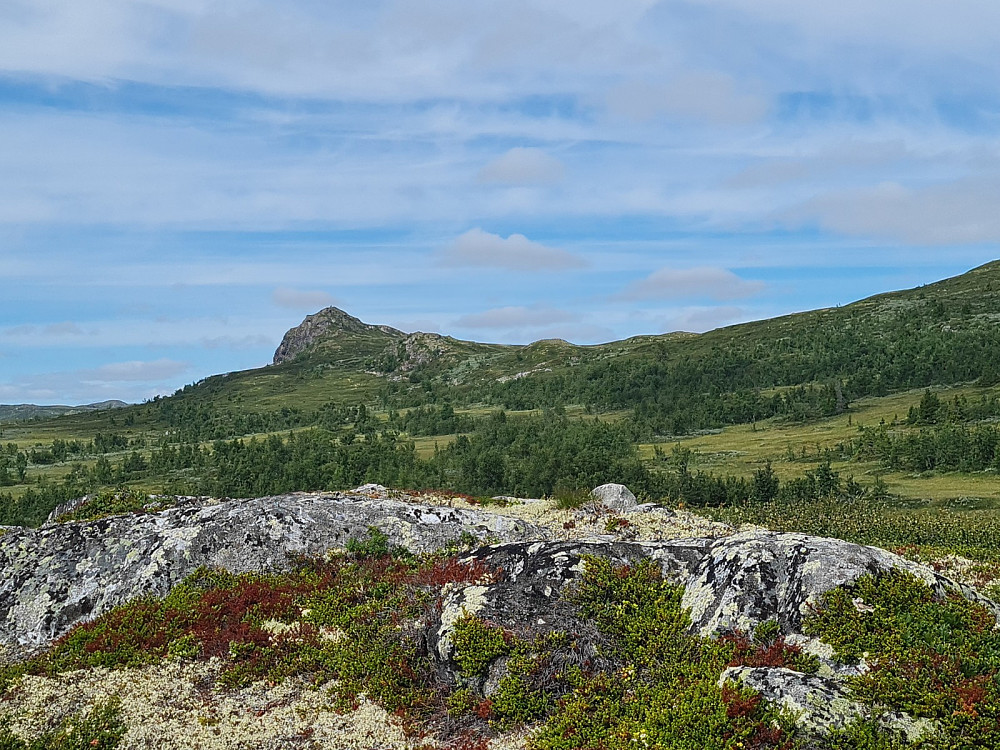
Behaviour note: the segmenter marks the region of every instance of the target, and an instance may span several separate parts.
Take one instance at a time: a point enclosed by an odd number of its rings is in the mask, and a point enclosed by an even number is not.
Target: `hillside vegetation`
[[[723,516],[764,520],[776,515],[809,517],[814,506],[862,507],[879,518],[858,541],[896,543],[922,523],[919,544],[954,549],[979,557],[995,556],[994,507],[1000,496],[993,476],[1000,465],[1000,291],[1000,261],[951,279],[846,305],[694,334],[643,336],[593,347],[546,339],[524,347],[484,344],[366,324],[332,307],[287,334],[273,366],[214,376],[152,401],[127,408],[0,424],[0,524],[39,524],[56,504],[80,494],[127,485],[163,493],[244,496],[296,490],[341,488],[371,481],[406,487],[436,487],[478,495],[564,495],[608,481],[622,481],[656,502],[710,507]],[[970,529],[965,537],[943,529]]]

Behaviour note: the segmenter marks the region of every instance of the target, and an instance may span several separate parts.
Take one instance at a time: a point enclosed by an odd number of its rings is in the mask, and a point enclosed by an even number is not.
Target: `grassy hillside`
[[[105,410],[127,406],[125,402],[113,400],[78,406],[66,406],[60,405],[42,406],[31,404],[8,405],[0,404],[0,423],[39,419],[43,419],[70,414],[76,414],[84,412]]]
[[[649,335],[591,347],[548,339],[524,346],[484,344],[366,324],[332,308],[306,320],[325,320],[323,331],[303,325],[286,336],[284,361],[272,366],[206,378],[167,397],[127,408],[0,424],[0,523],[37,523],[59,501],[91,490],[125,484],[156,491],[234,495],[337,487],[364,481],[438,487],[478,494],[569,492],[602,481],[627,481],[655,500],[731,507],[748,499],[811,501],[843,496],[894,501],[892,513],[937,511],[991,513],[1000,496],[992,479],[1000,468],[1000,434],[992,427],[1000,415],[1000,261],[935,284],[873,297],[844,307],[813,311],[696,334]]]

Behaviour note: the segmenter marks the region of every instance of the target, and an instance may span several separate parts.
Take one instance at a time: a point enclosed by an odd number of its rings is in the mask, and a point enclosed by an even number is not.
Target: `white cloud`
[[[515,147],[483,167],[478,174],[478,180],[483,183],[489,183],[511,185],[530,185],[554,183],[562,179],[565,171],[564,165],[557,159],[538,148]]]
[[[743,308],[731,306],[721,306],[713,307],[706,306],[702,307],[688,307],[672,315],[665,317],[661,323],[661,329],[666,332],[681,331],[700,333],[744,321],[748,319],[747,311]]]
[[[468,328],[515,328],[544,326],[577,320],[578,316],[570,312],[549,307],[508,306],[488,310],[478,313],[461,316],[455,321],[455,325]]]
[[[172,378],[187,371],[190,367],[189,363],[164,358],[153,361],[132,361],[107,364],[94,369],[77,371],[76,375],[81,381],[92,383],[133,381],[154,381]]]
[[[277,306],[290,309],[314,312],[326,307],[338,304],[337,299],[325,291],[317,290],[300,290],[289,287],[279,287],[272,293],[272,300]]]
[[[900,242],[926,246],[992,243],[1000,241],[1000,214],[996,211],[1000,201],[1000,177],[980,177],[963,179],[913,188],[894,182],[886,182],[873,187],[828,192],[784,214],[783,219],[788,224],[818,223],[826,229],[849,235],[889,239]]]
[[[761,119],[768,112],[769,102],[760,93],[742,88],[731,76],[717,72],[701,72],[678,75],[666,84],[655,84],[639,81],[633,81],[620,84],[611,89],[607,98],[608,107],[613,113],[641,121],[652,119],[661,115],[725,125],[753,123]]]
[[[733,300],[752,296],[764,290],[765,286],[764,282],[744,280],[727,269],[712,267],[698,267],[687,269],[661,268],[644,279],[629,284],[617,297],[624,300],[679,299],[697,297],[706,297],[717,300]]]
[[[512,234],[506,238],[485,231],[480,228],[474,228],[461,235],[441,254],[440,260],[447,267],[489,267],[517,271],[546,270],[554,271],[580,268],[586,265],[582,259],[562,249],[547,246],[530,240],[522,234]]]

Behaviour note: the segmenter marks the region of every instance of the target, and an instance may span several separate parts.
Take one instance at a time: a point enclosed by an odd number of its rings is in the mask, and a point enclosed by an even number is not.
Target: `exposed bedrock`
[[[223,568],[237,573],[285,568],[296,555],[319,555],[365,535],[371,526],[387,534],[390,543],[418,553],[441,549],[462,539],[489,543],[545,538],[546,531],[525,522],[484,512],[423,505],[340,493],[327,495],[297,494],[207,504],[195,501],[155,513],[112,517],[94,521],[47,525],[39,529],[12,529],[0,536],[0,649],[13,653],[43,646],[76,624],[99,615],[124,602],[145,595],[162,596],[200,566]]]
[[[809,677],[786,669],[732,668],[719,679],[742,683],[791,708],[821,706],[802,720],[820,727],[840,727],[865,713],[845,690],[843,678],[866,666],[838,664],[829,645],[802,634],[802,620],[825,592],[864,576],[901,568],[921,578],[939,593],[956,592],[1000,615],[1000,607],[969,588],[884,550],[809,535],[753,530],[718,538],[671,539],[639,542],[599,538],[553,541],[547,529],[498,513],[400,501],[384,488],[373,486],[346,493],[286,495],[248,500],[209,501],[190,499],[173,508],[151,513],[6,531],[0,540],[0,656],[17,659],[44,646],[77,624],[138,596],[163,595],[199,566],[220,567],[236,573],[282,569],[299,555],[320,555],[366,536],[374,526],[393,543],[414,552],[427,552],[475,540],[482,544],[460,558],[490,573],[471,584],[447,584],[440,612],[423,625],[425,642],[442,678],[455,684],[467,681],[456,663],[453,642],[456,624],[469,614],[527,636],[560,630],[574,635],[574,658],[600,666],[605,639],[563,595],[581,579],[589,556],[602,557],[622,566],[652,559],[671,582],[685,586],[682,605],[690,611],[691,630],[705,636],[736,631],[751,634],[762,622],[775,621],[786,640],[821,658],[820,674]],[[502,657],[475,680],[487,696],[506,672]],[[905,717],[873,717],[903,735],[914,736],[925,729]]]

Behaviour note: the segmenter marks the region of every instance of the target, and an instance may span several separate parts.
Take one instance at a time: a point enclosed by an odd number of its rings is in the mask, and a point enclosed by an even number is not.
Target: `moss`
[[[457,689],[450,694],[447,699],[448,711],[449,715],[455,717],[473,713],[478,705],[481,703],[481,698],[473,689],[465,687]]]
[[[389,556],[403,558],[410,556],[404,548],[390,545],[388,536],[375,526],[368,528],[366,537],[349,539],[345,546],[346,551],[350,556],[360,559],[371,559]]]
[[[698,749],[789,748],[792,742],[790,719],[750,690],[718,686],[719,675],[739,652],[732,642],[703,639],[688,634],[689,615],[680,605],[683,589],[664,580],[658,566],[646,560],[632,567],[616,567],[603,558],[588,558],[583,580],[572,598],[583,614],[593,619],[610,640],[607,654],[617,669],[589,674],[583,669],[569,673],[573,687],[534,737],[533,744],[539,750],[566,750],[590,747],[616,748],[661,747]]]
[[[825,739],[822,745],[823,750],[906,750],[914,745],[902,739],[887,732],[874,721],[858,720],[845,729],[832,731]]]
[[[542,721],[530,744],[536,750],[607,749],[649,747],[738,749],[791,748],[792,738],[790,719],[750,690],[717,686],[720,673],[744,652],[736,641],[699,639],[686,633],[691,620],[680,605],[682,589],[664,580],[658,566],[647,561],[632,567],[619,567],[602,558],[587,558],[582,582],[568,598],[583,618],[595,624],[599,631],[587,636],[606,643],[603,653],[591,657],[581,653],[576,637],[559,631],[531,636],[504,633],[501,629],[470,616],[463,619],[456,642],[464,674],[482,676],[494,660],[506,657],[505,672],[488,698],[468,687],[452,696],[452,712],[489,720],[495,728],[504,729]],[[744,639],[751,654],[774,647],[781,639],[763,629],[767,642],[755,645]],[[798,654],[797,649],[786,647],[789,654]]]
[[[49,675],[96,666],[121,669],[157,663],[168,657],[203,660],[218,657],[224,660],[220,680],[233,688],[260,680],[276,682],[300,674],[318,684],[336,680],[335,697],[340,708],[351,708],[362,691],[390,711],[400,710],[416,718],[444,708],[429,656],[423,651],[419,624],[430,616],[441,587],[448,582],[481,580],[490,576],[484,568],[438,557],[398,559],[388,555],[374,557],[372,545],[352,556],[340,556],[328,561],[303,561],[296,570],[279,574],[233,574],[205,569],[197,570],[162,600],[147,598],[131,602],[72,629],[45,654],[0,672],[0,687],[4,688],[23,674]]]
[[[495,693],[491,697],[492,709],[496,725],[505,728],[530,723],[545,716],[554,705],[554,700],[543,687],[544,680],[532,679],[542,675],[551,652],[543,648],[534,648],[523,642],[507,662],[507,674],[500,680]]]

